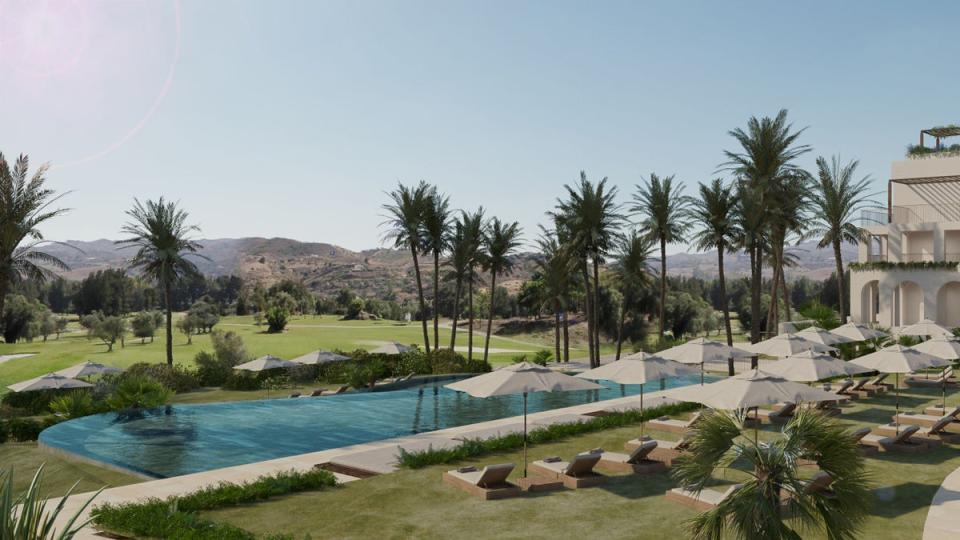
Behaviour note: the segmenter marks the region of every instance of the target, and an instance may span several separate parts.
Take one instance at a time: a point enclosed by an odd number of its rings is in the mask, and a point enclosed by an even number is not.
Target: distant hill
[[[414,294],[412,261],[406,251],[387,249],[374,249],[355,252],[332,244],[307,242],[281,238],[200,239],[205,259],[197,258],[196,263],[202,272],[213,276],[235,274],[249,281],[270,284],[285,278],[301,280],[315,292],[331,295],[345,286],[363,296],[380,296],[390,291],[403,298]],[[63,245],[48,246],[46,250],[66,261],[72,269],[64,275],[69,279],[80,279],[97,270],[123,267],[134,251],[116,246],[111,240],[102,239],[93,241],[68,241]],[[818,250],[813,242],[790,248],[799,258],[800,266],[788,272],[789,277],[804,275],[813,279],[825,279],[834,269],[832,250]],[[704,253],[681,253],[668,256],[669,274],[710,278],[716,276],[716,252]],[[535,268],[534,253],[518,255],[517,271],[502,283],[514,293],[522,282],[531,276]],[[749,258],[741,253],[726,256],[725,267],[728,276],[749,275]],[[856,257],[856,248],[848,245],[844,250],[845,261],[853,261]],[[420,266],[426,271],[430,271],[430,260],[423,259]]]

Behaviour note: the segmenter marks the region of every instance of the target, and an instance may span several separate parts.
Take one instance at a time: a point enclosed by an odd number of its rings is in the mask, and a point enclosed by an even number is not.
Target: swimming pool
[[[395,391],[349,393],[328,397],[247,401],[174,406],[153,410],[132,418],[110,413],[85,417],[60,423],[43,431],[39,439],[42,444],[84,457],[158,478],[168,477],[272,459],[514,416],[522,414],[522,401],[520,395],[480,399],[442,388],[452,380],[446,379]],[[603,381],[604,390],[530,394],[528,411],[535,412],[600,401],[639,393],[639,385],[618,385]],[[688,385],[700,381],[697,376],[667,380],[667,387]],[[659,384],[647,384],[646,392],[659,390]]]

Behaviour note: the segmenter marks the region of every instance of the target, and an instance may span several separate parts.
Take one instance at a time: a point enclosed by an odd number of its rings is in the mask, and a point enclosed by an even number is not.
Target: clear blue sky
[[[50,184],[58,190],[74,190],[64,202],[75,210],[43,229],[49,239],[115,238],[133,197],[179,199],[208,237],[283,236],[359,249],[379,246],[380,205],[394,184],[425,179],[442,187],[457,208],[487,207],[492,214],[521,222],[529,239],[563,187],[584,169],[592,179],[608,176],[627,201],[637,183],[652,171],[675,175],[689,185],[710,179],[732,141],[726,132],[755,115],[771,115],[785,107],[817,154],[857,158],[882,190],[892,161],[899,158],[923,127],[959,121],[956,29],[960,2],[658,2],[288,2],[198,1],[92,2],[0,0],[0,148],[7,156],[26,151],[36,163],[51,161]]]

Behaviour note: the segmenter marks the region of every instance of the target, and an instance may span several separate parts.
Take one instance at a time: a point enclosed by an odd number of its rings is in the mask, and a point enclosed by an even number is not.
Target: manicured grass
[[[640,476],[614,475],[605,487],[571,491],[564,491],[484,503],[440,482],[441,473],[456,466],[512,462],[518,465],[513,477],[520,477],[521,452],[511,452],[453,465],[443,465],[399,472],[346,484],[342,489],[328,492],[298,494],[265,503],[204,513],[202,517],[222,521],[259,533],[285,533],[300,537],[364,538],[390,531],[391,537],[444,538],[468,535],[473,538],[554,538],[558,537],[649,538],[684,537],[680,524],[695,512],[665,500],[663,493],[674,485],[668,474]],[[875,503],[862,537],[893,540],[920,538],[927,508],[942,479],[960,465],[960,445],[946,445],[926,454],[876,454],[865,458],[874,483]],[[619,451],[625,441],[638,436],[638,427],[627,427],[575,437],[560,442],[536,446],[530,450],[531,460],[551,455],[570,456],[596,446]],[[889,422],[894,408],[893,394],[845,405],[842,420],[853,428]],[[937,391],[903,389],[901,396],[902,410],[918,410],[937,401]],[[663,439],[677,438],[670,434],[649,432]],[[771,432],[761,432],[761,438],[772,436]],[[806,531],[803,538],[818,538]]]
[[[79,493],[93,491],[105,486],[111,487],[143,482],[141,478],[89,464],[65,458],[40,450],[35,442],[25,443],[7,443],[0,445],[0,469],[7,471],[12,466],[14,470],[14,491],[18,493],[27,488],[40,464],[45,464],[42,492],[45,497],[58,497],[63,495],[76,481],[80,482],[75,492]]]
[[[373,349],[386,341],[397,341],[404,344],[422,343],[422,332],[419,323],[399,323],[392,321],[340,321],[332,316],[307,316],[293,319],[283,334],[267,334],[264,327],[253,326],[252,317],[226,317],[216,328],[234,331],[241,335],[250,353],[256,356],[270,354],[284,358],[292,358],[317,349],[340,349],[350,351],[360,348]],[[33,357],[17,359],[0,364],[0,394],[5,393],[7,385],[54,371],[88,360],[123,367],[138,362],[164,362],[165,356],[162,332],[154,341],[141,344],[139,339],[128,338],[125,347],[116,344],[113,351],[108,353],[105,346],[98,340],[88,340],[83,332],[72,332],[44,342],[37,340],[32,343],[0,344],[0,355],[23,353],[38,353]],[[212,349],[208,335],[193,336],[192,345],[187,345],[185,336],[177,332],[174,336],[174,361],[191,367],[197,351]],[[491,336],[491,348],[532,351],[546,347],[522,341],[522,336],[512,336],[509,340]],[[508,363],[518,352],[491,354],[492,363]],[[475,357],[482,354],[482,341],[479,334],[475,334]],[[449,345],[449,330],[440,328],[441,345]],[[462,328],[458,331],[458,347],[466,344],[466,334]]]

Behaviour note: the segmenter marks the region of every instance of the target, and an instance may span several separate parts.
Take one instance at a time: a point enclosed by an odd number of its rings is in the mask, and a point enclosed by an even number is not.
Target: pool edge
[[[59,447],[49,445],[42,441],[38,437],[37,444],[39,449],[44,452],[61,457],[121,473],[131,475],[146,481],[151,481],[166,478],[146,474],[142,472],[117,465],[101,461],[74,453],[63,449]]]

